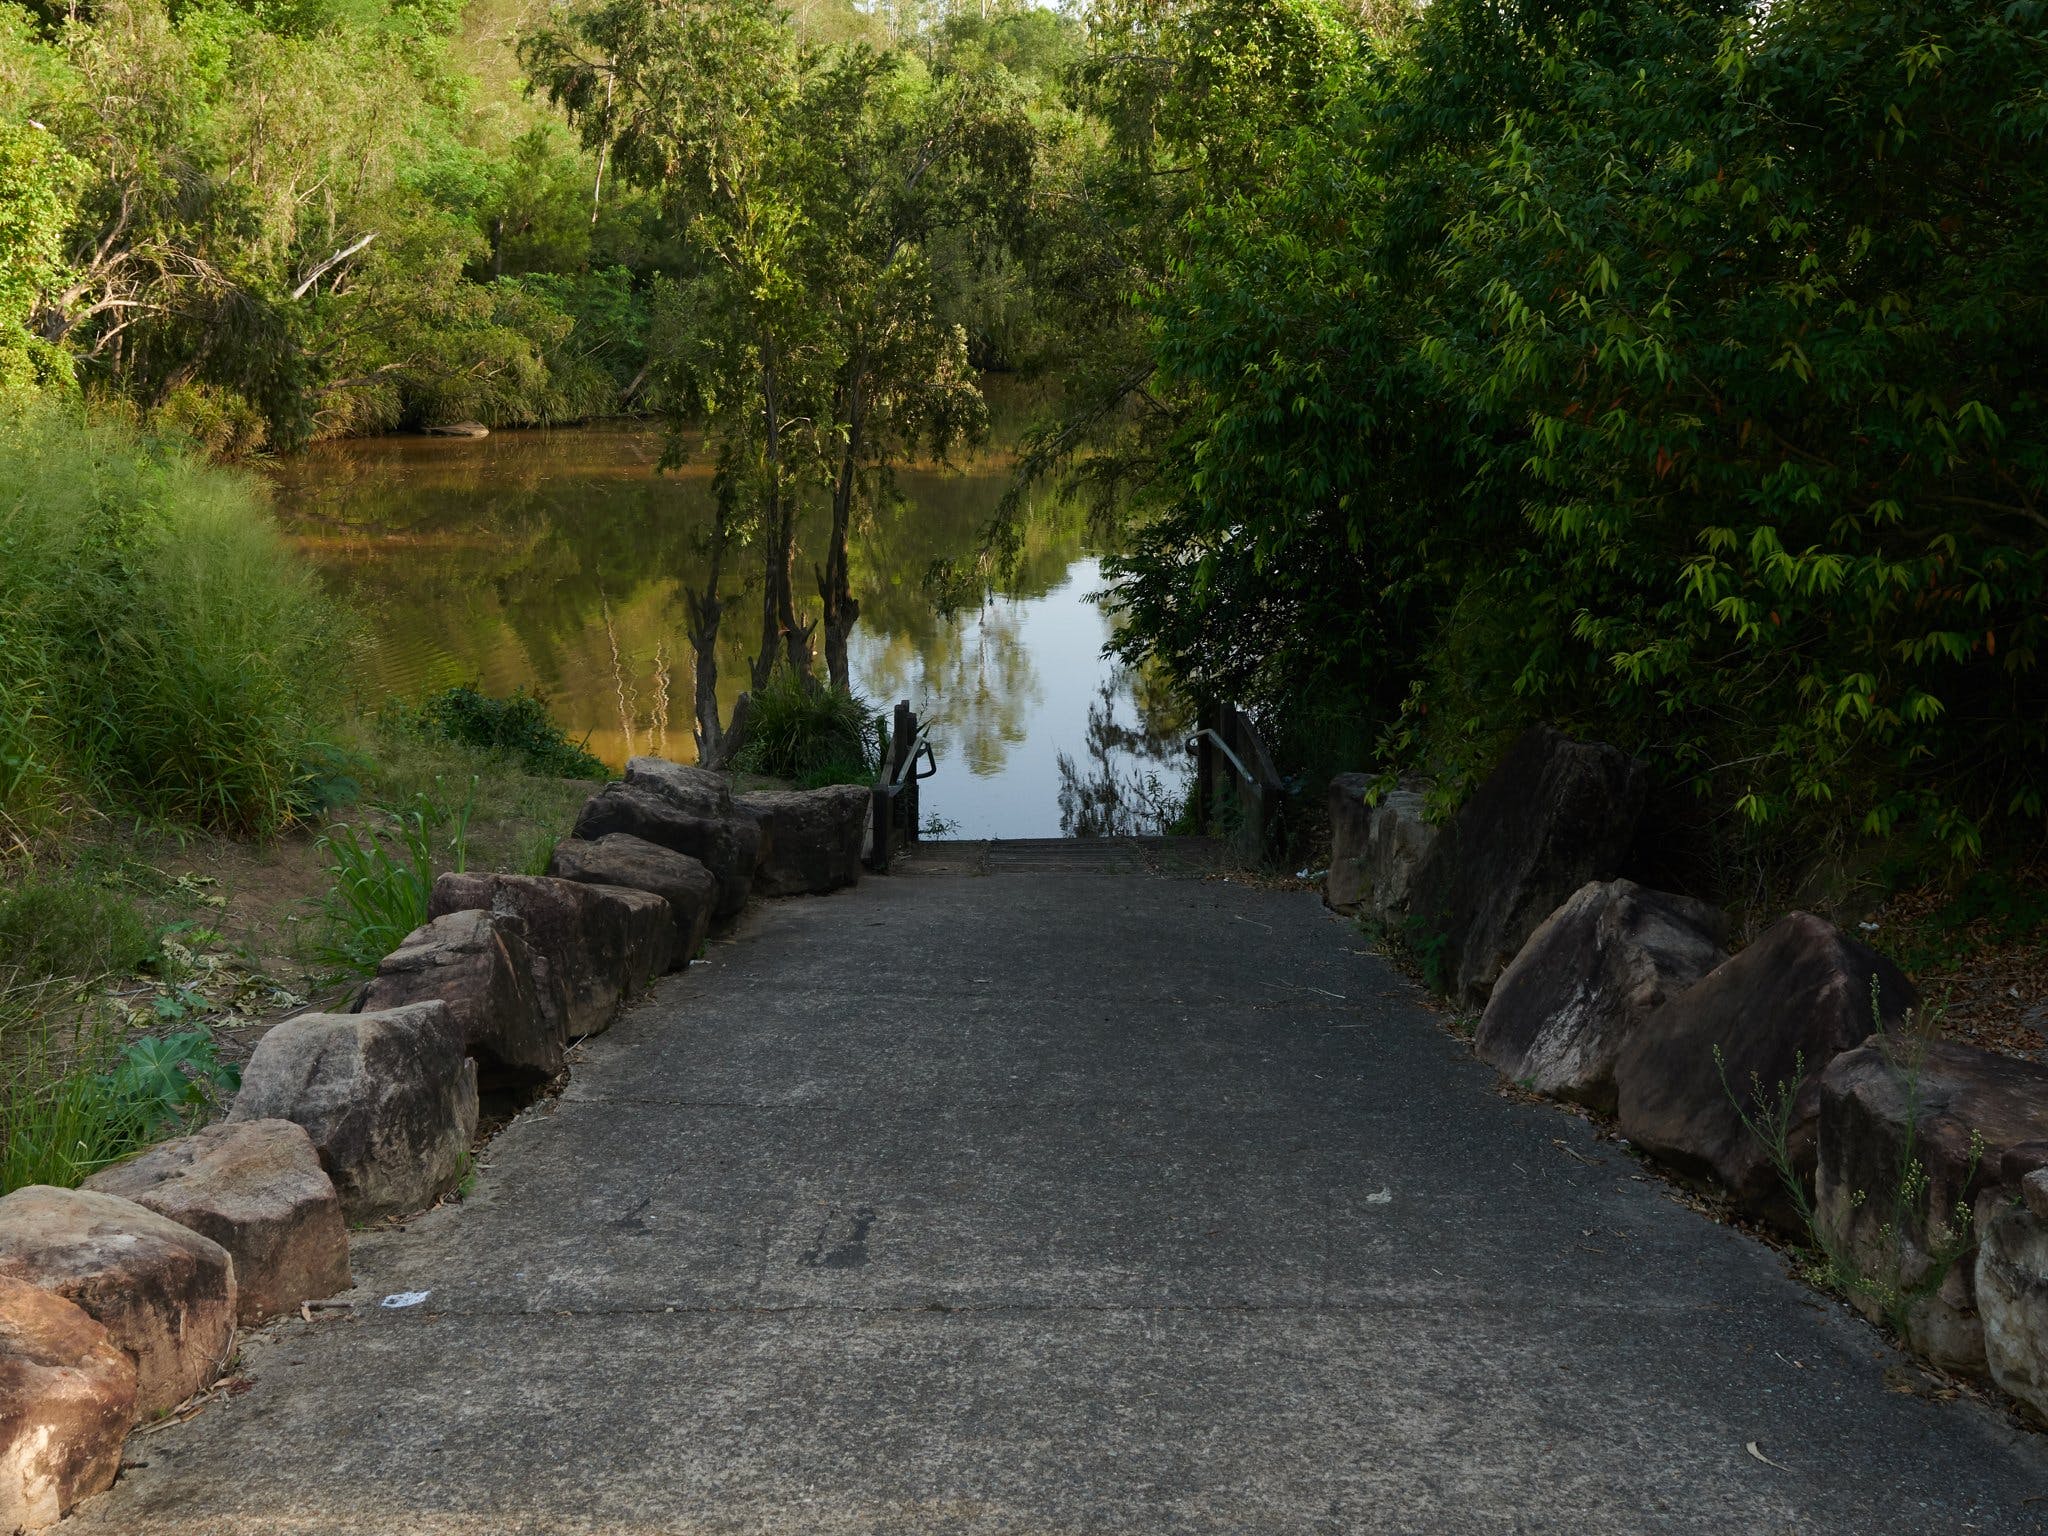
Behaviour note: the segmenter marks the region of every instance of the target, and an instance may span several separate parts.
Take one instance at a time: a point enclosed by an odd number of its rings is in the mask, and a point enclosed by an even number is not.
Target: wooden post
[[[891,744],[887,773],[891,787],[891,839],[902,824],[905,810],[909,803],[909,785],[901,780],[905,765],[914,751],[915,722],[908,700],[897,702],[892,715]]]
[[[869,866],[872,871],[883,874],[888,872],[890,863],[893,815],[893,798],[885,781],[874,786],[871,792],[871,843]]]
[[[905,705],[909,730],[909,746],[908,753],[909,771],[905,786],[907,803],[906,842],[915,843],[919,840],[921,823],[920,792],[916,769],[918,718],[914,711],[908,711],[907,701]]]

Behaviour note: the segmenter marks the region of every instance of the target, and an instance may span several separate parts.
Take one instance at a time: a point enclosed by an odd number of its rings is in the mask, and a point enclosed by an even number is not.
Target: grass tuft
[[[745,771],[795,781],[800,787],[813,788],[836,783],[872,783],[881,757],[877,725],[869,703],[856,693],[824,686],[788,670],[780,670],[752,698],[745,739],[736,764]]]

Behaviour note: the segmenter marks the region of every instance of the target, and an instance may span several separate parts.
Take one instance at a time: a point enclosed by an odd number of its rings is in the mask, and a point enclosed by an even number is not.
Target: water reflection
[[[497,694],[523,684],[541,690],[566,725],[615,766],[636,750],[689,758],[690,665],[684,592],[700,580],[711,507],[707,469],[657,475],[659,431],[629,424],[501,434],[474,441],[397,437],[321,446],[275,467],[279,512],[290,532],[370,620],[365,703],[472,681]],[[925,811],[963,836],[1047,836],[1074,830],[1129,830],[1062,812],[1062,755],[1073,783],[1107,771],[1132,785],[1151,775],[1176,799],[1183,765],[1169,738],[1179,727],[1170,703],[1100,655],[1111,622],[1095,598],[1103,583],[1080,518],[1052,497],[1032,507],[1016,571],[982,606],[948,613],[933,608],[923,578],[936,562],[968,562],[1009,480],[1008,456],[996,450],[958,465],[899,474],[897,499],[874,512],[855,538],[852,579],[861,614],[849,651],[855,686],[882,706],[905,697],[932,719],[941,773],[925,787]],[[720,649],[721,696],[727,711],[745,683],[759,589],[735,581]],[[1136,722],[1120,734],[1090,723],[1103,711]],[[822,547],[822,526],[801,529],[805,550]],[[727,568],[752,576],[745,556]]]

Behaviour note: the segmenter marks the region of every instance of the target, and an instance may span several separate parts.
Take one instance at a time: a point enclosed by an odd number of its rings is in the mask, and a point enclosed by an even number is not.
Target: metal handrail
[[[906,782],[932,777],[937,771],[936,762],[929,736],[929,725],[921,725],[915,735],[911,752],[903,757],[898,765],[893,778],[887,782],[887,787],[893,790],[900,789]],[[915,772],[920,757],[930,765],[930,771],[922,773]]]
[[[906,842],[917,842],[918,782],[937,773],[936,756],[929,738],[929,724],[919,721],[906,700],[896,706],[894,726],[890,734],[888,761],[884,763],[872,790],[873,803],[869,863],[880,874],[888,871],[892,846],[900,828]]]
[[[1203,728],[1187,740],[1185,751],[1191,755],[1196,754],[1200,742],[1205,738],[1211,741],[1222,753],[1245,781],[1255,785],[1261,782],[1258,778],[1242,761],[1218,732],[1210,728]]]

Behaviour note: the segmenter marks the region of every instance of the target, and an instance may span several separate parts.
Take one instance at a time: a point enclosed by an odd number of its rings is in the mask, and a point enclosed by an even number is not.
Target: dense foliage
[[[1174,180],[1157,267],[1138,288],[1145,386],[1136,528],[1123,573],[1129,654],[1162,658],[1193,692],[1255,704],[1308,768],[1339,754],[1434,769],[1452,793],[1524,723],[1544,717],[1643,754],[1723,859],[1796,858],[1878,844],[1918,860],[1975,859],[1999,841],[2040,839],[2048,772],[2048,531],[2042,251],[2048,248],[2048,5],[1820,0],[1752,4],[1440,0],[1376,29],[1325,0],[1142,6],[1151,72],[1133,76],[1125,44],[1099,67],[1122,117],[1108,158]]]
[[[491,92],[454,57],[461,8],[436,0],[318,0],[296,5],[114,0],[87,8],[0,8],[0,384],[73,382],[93,395],[127,398],[218,454],[297,444],[310,436],[478,416],[492,423],[545,421],[612,409],[643,363],[644,297],[618,313],[632,289],[624,265],[647,261],[630,198],[591,209],[595,173],[560,126],[491,110]]]
[[[1029,48],[1003,48],[1004,25],[950,25],[873,42],[814,39],[771,0],[603,0],[563,12],[521,44],[522,61],[580,131],[586,148],[644,191],[681,258],[658,282],[650,361],[672,429],[669,462],[682,458],[685,427],[702,425],[718,491],[700,588],[690,595],[695,732],[700,758],[718,761],[726,745],[717,696],[716,648],[727,603],[726,550],[746,541],[759,553],[759,639],[750,678],[759,693],[779,667],[808,680],[820,628],[831,686],[847,689],[847,636],[858,615],[849,577],[854,526],[888,498],[891,468],[918,450],[936,454],[982,427],[987,413],[969,365],[968,310],[984,276],[1021,247],[1042,125]],[[800,505],[809,495],[829,498],[832,517],[824,549],[811,552],[821,615],[804,613],[797,542]],[[995,18],[1027,41],[1041,27],[1015,15]]]
[[[339,681],[334,665],[344,637],[330,607],[272,527],[258,487],[239,474],[208,466],[177,445],[140,437],[117,422],[89,422],[74,406],[50,402],[20,408],[0,423],[0,832],[35,826],[72,798],[177,824],[259,832],[278,828],[312,803],[325,765],[318,746]]]

